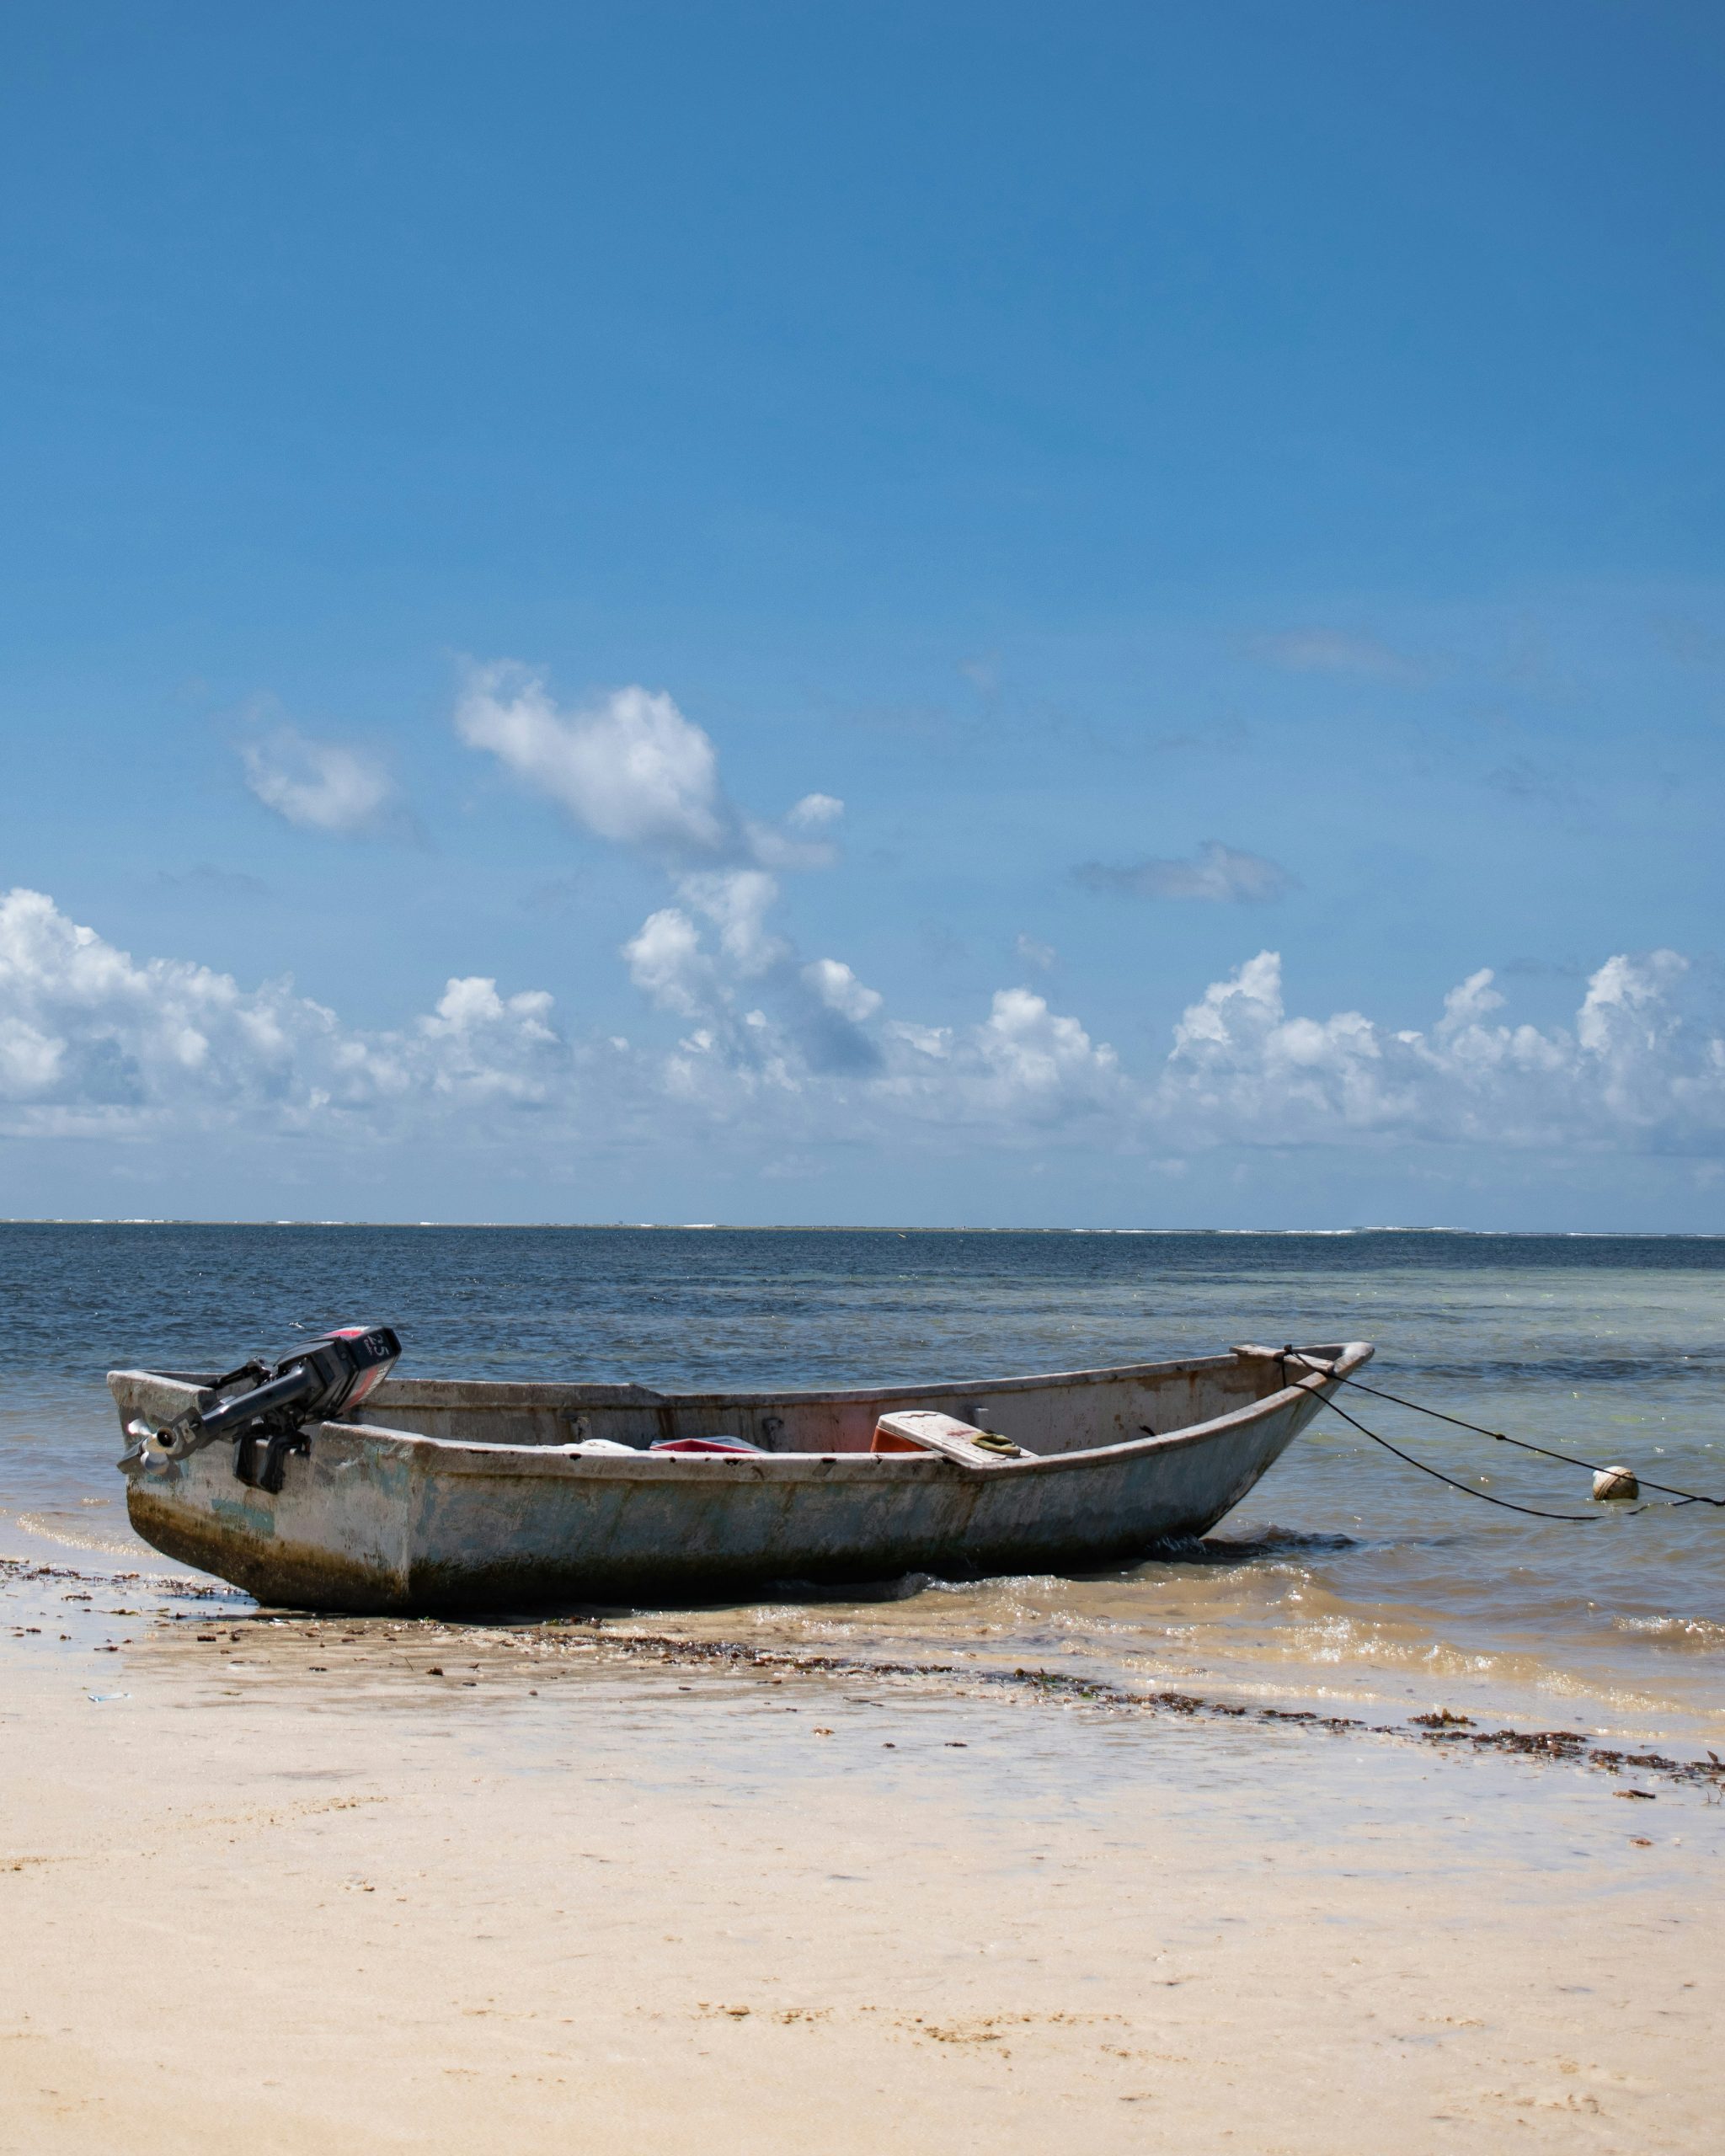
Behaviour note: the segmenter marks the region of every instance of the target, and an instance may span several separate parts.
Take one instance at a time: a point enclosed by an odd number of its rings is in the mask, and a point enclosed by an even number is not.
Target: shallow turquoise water
[[[1312,1236],[27,1225],[0,1227],[0,1551],[111,1566],[143,1556],[126,1524],[104,1369],[117,1362],[200,1366],[284,1351],[299,1334],[358,1316],[395,1323],[423,1374],[611,1376],[670,1386],[888,1381],[1074,1367],[1265,1342],[1371,1338],[1380,1351],[1368,1379],[1534,1440],[1725,1497],[1725,1239],[1487,1237],[1389,1232]],[[665,1619],[677,1628],[952,1655],[1063,1658],[1118,1677],[1293,1700],[1477,1706],[1551,1722],[1725,1742],[1725,1514],[1704,1507],[1591,1508],[1586,1476],[1369,1401],[1355,1403],[1362,1419],[1447,1471],[1519,1502],[1593,1515],[1590,1525],[1539,1521],[1469,1502],[1401,1465],[1332,1418],[1299,1443],[1202,1551],[1078,1579],[885,1582],[877,1596],[785,1598]]]

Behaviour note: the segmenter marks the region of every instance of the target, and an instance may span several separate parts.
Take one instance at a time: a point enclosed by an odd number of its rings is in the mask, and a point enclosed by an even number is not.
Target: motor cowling
[[[307,1423],[335,1419],[355,1408],[382,1383],[401,1353],[401,1341],[389,1326],[339,1326],[274,1365],[254,1363],[200,1390],[198,1399],[172,1422],[152,1433],[134,1425],[139,1465],[183,1460],[221,1438],[234,1440],[238,1447],[236,1471],[259,1487],[280,1488],[280,1462]],[[254,1471],[251,1458],[258,1438],[268,1440],[265,1461],[260,1471]],[[243,1376],[253,1381],[231,1391],[230,1385]]]

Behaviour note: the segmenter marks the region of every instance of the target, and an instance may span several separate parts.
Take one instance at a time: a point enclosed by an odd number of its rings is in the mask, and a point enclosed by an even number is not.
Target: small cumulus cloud
[[[553,997],[544,990],[527,990],[505,996],[493,977],[450,978],[433,1011],[418,1021],[419,1038],[431,1048],[422,1079],[435,1094],[459,1097],[473,1102],[491,1099],[530,1104],[545,1098],[544,1080],[568,1065],[567,1050],[552,1020]]]
[[[847,964],[829,958],[815,960],[803,969],[803,979],[827,1008],[857,1024],[876,1016],[884,1001],[879,992],[864,985]]]
[[[744,857],[766,868],[795,872],[825,868],[832,866],[838,858],[837,848],[828,840],[808,835],[810,826],[793,826],[788,816],[782,826],[766,824],[745,816],[740,823]]]
[[[1078,1018],[1055,1012],[1044,996],[1015,987],[995,993],[988,1021],[973,1031],[970,1045],[985,1073],[986,1092],[1035,1120],[1080,1098],[1101,1106],[1120,1093],[1123,1076],[1115,1052],[1105,1043],[1095,1043]]]
[[[1315,627],[1261,636],[1252,640],[1252,650],[1260,659],[1284,671],[1348,675],[1387,681],[1413,681],[1422,671],[1410,659],[1370,637]]]
[[[574,819],[602,838],[689,855],[724,851],[731,821],[720,797],[715,746],[702,728],[686,718],[670,696],[632,685],[570,712],[558,709],[541,678],[511,661],[470,669],[455,712],[456,731],[467,745],[492,753],[516,779],[558,803]]]
[[[682,897],[718,928],[721,952],[745,977],[757,976],[788,954],[788,946],[766,929],[766,917],[780,895],[775,878],[760,869],[734,869],[693,873],[679,879],[678,889]]]
[[[1053,946],[1021,932],[1016,938],[1014,950],[1020,962],[1042,971],[1050,971],[1058,962],[1058,953]]]
[[[681,909],[670,906],[654,912],[621,949],[634,985],[656,1006],[692,1018],[700,1012],[712,969],[696,925]]]
[[[776,1084],[796,1091],[799,1070],[818,1074],[867,1070],[879,1061],[878,1049],[863,1029],[883,1007],[884,998],[842,962],[827,957],[801,963],[791,942],[768,928],[767,917],[779,894],[775,879],[758,869],[732,869],[691,873],[676,879],[678,904],[655,910],[622,948],[633,984],[655,1006],[696,1023],[672,1065],[676,1090],[692,1096],[727,1082]]]
[[[378,830],[396,800],[395,783],[382,762],[367,752],[345,744],[310,739],[289,725],[239,746],[247,787],[258,800],[296,827],[350,837]]]
[[[1073,872],[1076,880],[1091,889],[1124,895],[1225,903],[1264,902],[1279,899],[1295,888],[1295,879],[1278,864],[1264,857],[1212,841],[1204,841],[1194,859],[1151,858],[1134,865],[1115,866],[1094,862],[1081,865]]]
[[[518,782],[558,804],[574,822],[601,838],[638,849],[674,871],[706,862],[748,862],[765,869],[808,870],[830,867],[837,855],[825,832],[843,816],[843,801],[823,792],[803,796],[779,825],[756,819],[738,810],[722,787],[716,745],[704,729],[685,715],[670,694],[634,684],[604,692],[571,709],[559,707],[542,676],[514,660],[468,665],[454,712],[457,734],[469,747],[492,754]]]

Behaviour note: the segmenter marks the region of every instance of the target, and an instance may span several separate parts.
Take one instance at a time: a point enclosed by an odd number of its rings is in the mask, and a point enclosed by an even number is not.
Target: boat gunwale
[[[1104,1366],[1001,1377],[901,1382],[883,1386],[826,1388],[770,1387],[747,1390],[666,1391],[635,1385],[573,1381],[392,1378],[378,1389],[379,1395],[403,1394],[402,1406],[441,1406],[445,1398],[421,1399],[423,1394],[445,1396],[448,1404],[481,1406],[642,1406],[692,1408],[713,1405],[740,1409],[780,1405],[799,1407],[968,1396],[980,1398],[1055,1386],[1072,1387],[1126,1380],[1195,1374],[1235,1367],[1244,1355],[1274,1360],[1279,1351],[1249,1345],[1206,1357]],[[1340,1355],[1369,1343],[1347,1342],[1295,1351],[1307,1355]]]
[[[1372,1358],[1372,1344],[1359,1341],[1295,1351],[1326,1358],[1337,1375],[1315,1370],[1272,1393],[1202,1422],[1098,1447],[969,1464],[936,1453],[882,1454],[851,1450],[670,1454],[640,1448],[620,1453],[584,1453],[579,1439],[558,1446],[440,1437],[377,1424],[339,1421],[307,1424],[307,1433],[386,1444],[409,1459],[459,1475],[466,1460],[480,1476],[499,1467],[598,1480],[832,1481],[834,1468],[878,1480],[902,1473],[969,1477],[1051,1474],[1134,1460],[1188,1448],[1268,1417],[1316,1394]],[[815,1404],[905,1397],[905,1388],[854,1390],[843,1394],[649,1395],[657,1404],[687,1406],[707,1401]],[[1200,1360],[1119,1366],[1078,1374],[1092,1381],[1227,1367],[1241,1359],[1233,1353]],[[1066,1382],[1065,1373],[993,1382],[997,1391]],[[981,1392],[983,1387],[961,1385],[917,1388],[911,1397]],[[109,1380],[143,1378],[159,1383],[184,1383],[143,1371],[114,1371]],[[462,1388],[466,1380],[425,1380],[425,1384]],[[1253,1348],[1246,1352],[1274,1360],[1276,1350]]]

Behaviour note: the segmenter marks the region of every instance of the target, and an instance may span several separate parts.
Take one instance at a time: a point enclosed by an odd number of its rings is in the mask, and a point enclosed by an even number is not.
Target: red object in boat
[[[654,1444],[648,1449],[653,1453],[694,1454],[750,1454],[760,1453],[763,1449],[744,1440],[723,1438],[691,1438],[661,1441]]]

